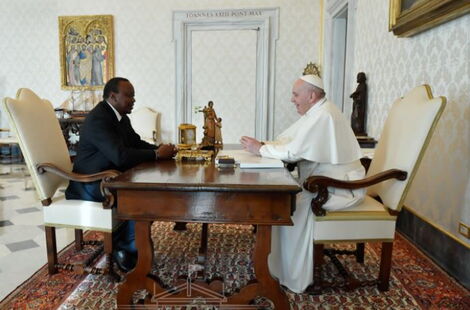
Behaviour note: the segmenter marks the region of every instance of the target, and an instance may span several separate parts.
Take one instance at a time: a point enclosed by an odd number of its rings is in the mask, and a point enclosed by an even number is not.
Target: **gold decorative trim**
[[[415,0],[410,8],[403,10],[401,4],[403,0],[390,0],[389,11],[389,31],[393,31],[394,34],[400,37],[408,37],[414,35],[448,21],[466,14],[470,12],[470,2],[467,0]]]
[[[82,16],[58,16],[59,34],[61,88],[65,90],[95,90],[102,89],[107,81],[114,76],[114,46],[113,19],[113,15],[86,15]],[[78,77],[79,81],[75,81],[76,75],[74,75],[75,71],[69,68],[70,64],[76,64],[72,57],[82,59],[93,58],[97,49],[102,50],[97,52],[103,57],[102,80],[102,84],[94,84],[97,82],[92,78],[93,72],[91,59],[87,60],[86,68],[78,67]],[[80,64],[84,60],[78,60]],[[74,76],[73,80],[69,74]],[[92,52],[88,51],[92,48]]]
[[[388,221],[396,221],[396,216],[391,216],[388,212],[376,211],[369,211],[371,212],[363,211],[359,211],[357,212],[335,212],[334,214],[328,213],[324,216],[315,217],[315,222],[332,221],[356,221],[360,220],[367,221],[383,220]]]
[[[214,153],[212,150],[179,150],[176,155],[175,158],[176,161],[188,160],[203,161],[207,161],[205,162],[211,161],[212,158]]]
[[[389,2],[389,31],[392,31],[394,26],[395,26],[397,19],[401,11],[401,1],[391,0]]]
[[[425,151],[429,145],[432,135],[443,112],[446,105],[447,101],[446,97],[440,95],[441,100],[440,107],[437,113],[429,130],[423,145],[421,149],[416,162],[413,169],[409,175],[408,181],[406,185],[400,200],[397,206],[397,211],[400,211],[404,203],[406,197],[419,167],[422,160],[424,156]],[[433,96],[432,91],[430,85],[424,84],[427,94],[429,100],[436,99]]]
[[[393,239],[352,239],[348,240],[314,240],[314,244],[326,244],[345,243],[357,243],[376,242],[392,242],[395,240]]]
[[[318,65],[311,62],[309,63],[308,63],[306,67],[305,67],[303,72],[302,75],[315,75],[321,78],[321,73],[320,69]]]
[[[426,217],[419,214],[414,210],[409,207],[405,206],[402,207],[417,217],[424,222],[425,222],[441,232],[467,248],[470,249],[470,244],[468,244],[463,241],[440,226],[434,223]]]

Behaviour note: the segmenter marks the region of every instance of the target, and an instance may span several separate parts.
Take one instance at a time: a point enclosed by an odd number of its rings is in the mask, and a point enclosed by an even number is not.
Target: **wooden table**
[[[166,291],[150,274],[153,260],[153,250],[150,232],[152,221],[173,221],[207,223],[248,224],[257,225],[256,240],[253,258],[256,280],[241,289],[240,292],[227,298],[227,304],[247,304],[257,296],[264,296],[273,301],[277,309],[289,309],[287,298],[281,289],[278,282],[270,276],[267,260],[271,245],[271,225],[292,225],[291,215],[295,209],[295,195],[302,190],[286,169],[262,169],[216,168],[213,162],[204,163],[178,162],[170,160],[141,164],[127,171],[115,179],[103,185],[114,193],[117,203],[117,217],[122,220],[136,220],[136,245],[139,252],[137,265],[133,272],[129,274],[126,281],[120,286],[118,294],[118,306],[130,305],[133,291],[144,289],[151,293],[157,294]],[[214,287],[206,284],[209,289]]]

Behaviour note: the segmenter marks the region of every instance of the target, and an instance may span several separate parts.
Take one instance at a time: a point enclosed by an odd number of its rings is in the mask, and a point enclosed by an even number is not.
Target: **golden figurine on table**
[[[197,112],[202,112],[204,115],[204,123],[203,127],[204,131],[204,136],[201,144],[201,148],[209,148],[220,147],[223,145],[222,140],[221,130],[222,124],[222,118],[218,117],[213,107],[213,101],[209,101],[207,106]]]
[[[202,159],[207,160],[211,158],[213,154],[213,149],[220,148],[223,146],[221,129],[222,127],[222,118],[218,117],[213,107],[213,101],[209,101],[207,106],[202,109],[196,110],[196,112],[202,112],[204,116],[203,133],[204,135],[202,141],[199,145],[196,142],[196,126],[189,124],[182,124],[178,127],[179,131],[179,143],[178,145],[179,151],[176,157],[177,160],[188,159],[198,160]]]

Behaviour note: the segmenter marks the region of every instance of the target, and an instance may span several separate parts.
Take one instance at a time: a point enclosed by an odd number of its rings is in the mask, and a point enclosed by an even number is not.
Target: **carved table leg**
[[[128,274],[127,278],[123,284],[119,288],[117,299],[118,308],[132,303],[132,296],[135,291],[141,289],[145,289],[151,293],[152,293],[164,290],[160,286],[147,276],[151,271],[153,259],[153,248],[150,234],[152,222],[140,221],[136,221],[135,229],[136,243],[138,251],[138,260],[136,268],[132,272]]]
[[[269,299],[274,303],[276,310],[285,310],[289,309],[289,305],[287,297],[281,288],[279,282],[272,277],[269,271],[268,264],[268,255],[270,254],[271,246],[271,225],[258,225],[257,228],[255,249],[253,258],[255,266],[256,284],[249,284],[241,290],[239,294],[235,295],[229,299],[229,303],[246,303],[258,295],[259,296],[267,297]]]
[[[198,264],[204,264],[206,260],[207,255],[208,237],[208,223],[204,223],[202,224],[201,241],[199,251],[198,260]]]

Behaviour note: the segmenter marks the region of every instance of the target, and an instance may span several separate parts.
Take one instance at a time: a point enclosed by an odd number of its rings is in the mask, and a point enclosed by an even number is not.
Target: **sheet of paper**
[[[277,159],[265,158],[258,156],[252,154],[246,151],[242,150],[223,150],[218,153],[218,156],[225,156],[234,157],[236,164],[240,164],[240,168],[284,168],[284,165],[282,161]]]

